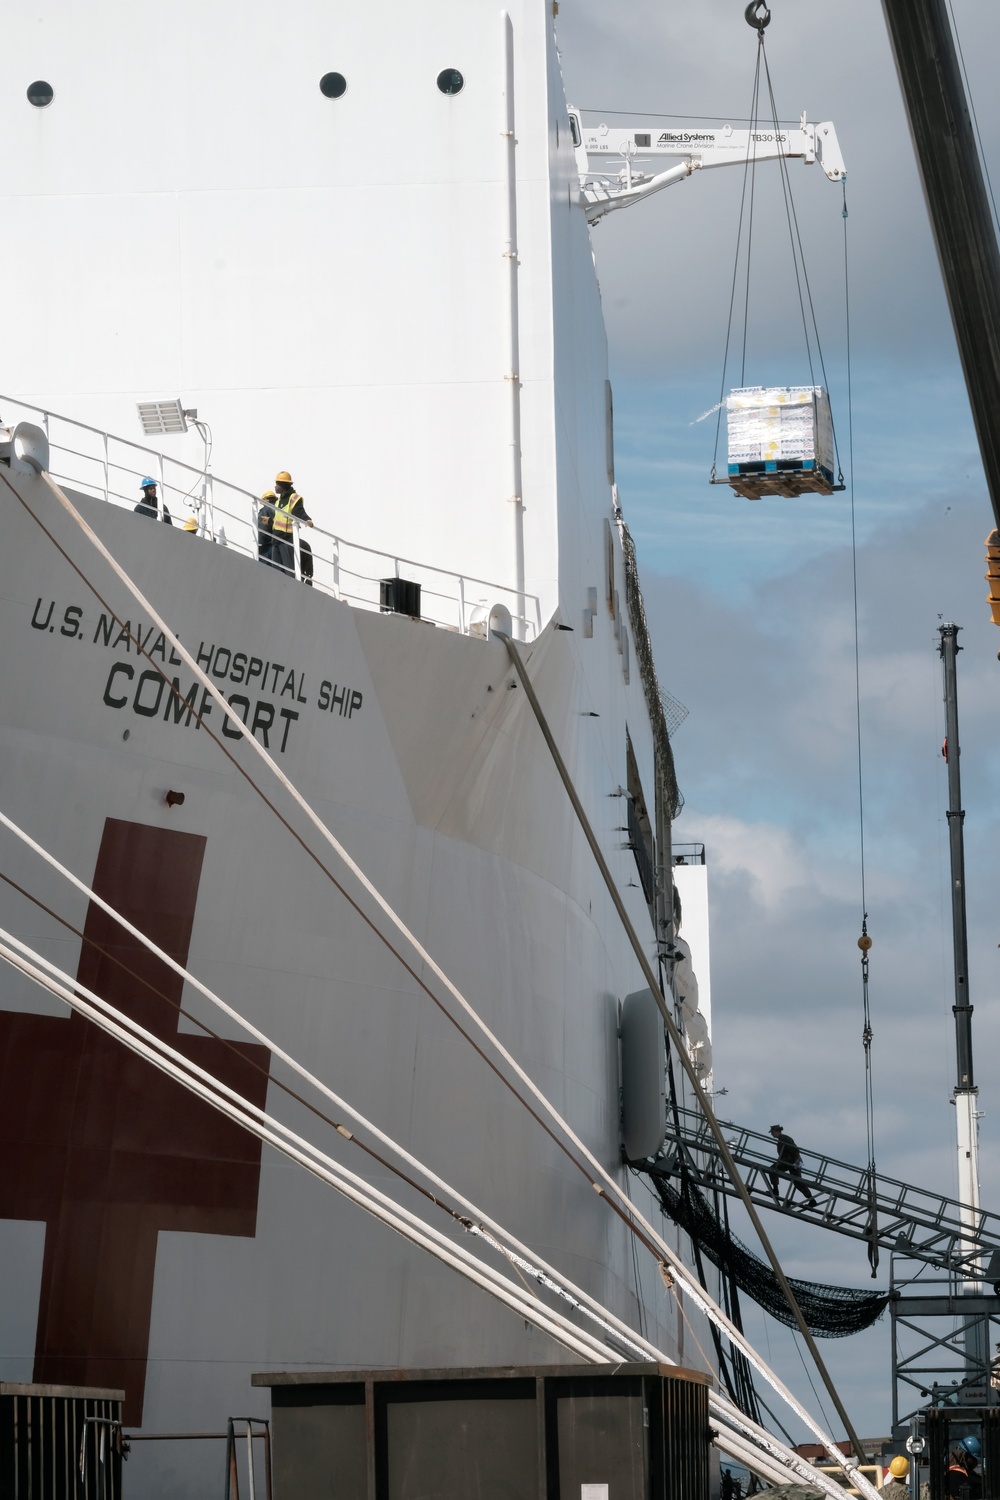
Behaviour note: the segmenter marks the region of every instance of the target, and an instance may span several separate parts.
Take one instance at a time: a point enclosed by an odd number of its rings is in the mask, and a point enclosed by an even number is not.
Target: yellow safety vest
[[[285,499],[276,502],[272,530],[273,534],[284,537],[290,537],[292,533],[292,512],[302,498],[294,492]]]

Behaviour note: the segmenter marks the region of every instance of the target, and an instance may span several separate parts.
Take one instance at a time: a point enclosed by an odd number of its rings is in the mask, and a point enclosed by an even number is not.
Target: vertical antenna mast
[[[948,770],[948,812],[953,937],[954,999],[957,1071],[953,1099],[956,1113],[958,1173],[958,1194],[962,1207],[962,1218],[969,1231],[964,1248],[971,1249],[976,1241],[976,1215],[980,1206],[977,1096],[973,1067],[972,1028],[973,1007],[969,997],[967,925],[964,856],[964,812],[961,801],[957,692],[958,625],[946,622],[939,627],[940,642],[939,651],[943,663],[946,730],[943,752]],[[986,1359],[985,1330],[981,1323],[964,1320],[968,1380],[980,1380]],[[974,1275],[964,1280],[963,1291],[973,1294],[982,1290],[979,1278]]]

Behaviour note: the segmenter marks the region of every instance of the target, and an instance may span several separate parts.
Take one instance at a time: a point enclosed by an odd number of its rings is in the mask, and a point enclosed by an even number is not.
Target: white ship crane
[[[691,176],[697,170],[790,158],[819,164],[832,182],[845,180],[846,169],[833,122],[809,123],[804,111],[796,128],[768,125],[763,128],[708,127],[650,122],[625,128],[604,123],[586,124],[578,108],[570,106],[570,123],[580,175],[581,193],[591,225],[614,209],[626,207]],[[658,170],[645,167],[664,158],[678,159],[675,165]]]

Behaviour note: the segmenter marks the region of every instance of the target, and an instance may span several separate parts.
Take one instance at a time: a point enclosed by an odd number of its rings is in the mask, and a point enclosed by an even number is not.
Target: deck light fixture
[[[186,433],[188,429],[188,418],[196,418],[197,414],[195,409],[187,410],[183,408],[180,399],[169,401],[151,401],[138,403],[137,408],[144,435],[148,437]]]
[[[212,439],[211,430],[206,422],[198,420],[197,408],[183,408],[181,398],[172,400],[137,402],[137,410],[145,437],[153,437],[186,434],[192,426],[201,438],[204,445],[203,469],[201,476],[201,497],[196,506],[199,516],[199,528],[204,527],[207,534],[211,534],[214,525],[211,488],[211,465]],[[193,488],[180,498],[185,502],[193,492]]]

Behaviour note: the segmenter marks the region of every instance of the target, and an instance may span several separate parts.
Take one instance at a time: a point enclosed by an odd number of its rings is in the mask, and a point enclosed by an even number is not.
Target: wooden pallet
[[[741,497],[754,501],[768,495],[792,498],[811,493],[829,495],[845,487],[841,484],[834,484],[832,475],[824,468],[796,469],[780,469],[772,460],[763,472],[747,472],[751,466],[740,465],[737,471],[711,480],[717,484],[727,484]]]

